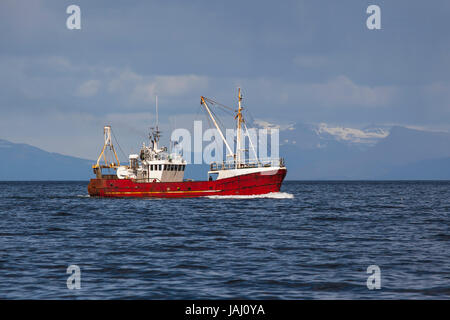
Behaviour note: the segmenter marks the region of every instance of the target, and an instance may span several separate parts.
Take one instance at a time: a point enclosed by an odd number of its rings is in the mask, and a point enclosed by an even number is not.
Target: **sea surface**
[[[87,182],[0,182],[0,299],[450,299],[450,182],[286,182],[282,186],[282,192],[265,196],[185,199],[106,199],[90,198],[87,194]],[[380,289],[369,290],[367,286],[367,267],[377,265],[380,271]],[[68,289],[67,281],[71,274],[66,271],[71,264],[80,267],[80,289]]]

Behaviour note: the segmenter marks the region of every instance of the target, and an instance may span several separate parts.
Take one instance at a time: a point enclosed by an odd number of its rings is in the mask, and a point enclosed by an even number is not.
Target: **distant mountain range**
[[[280,128],[280,156],[285,158],[288,170],[287,179],[292,180],[433,180],[450,180],[450,133],[427,131],[396,126],[372,126],[361,129],[334,127],[323,123],[317,125],[297,124]],[[87,180],[93,176],[91,167],[94,161],[49,152],[26,144],[19,144],[0,139],[0,180]],[[189,165],[184,177],[199,180],[206,179],[207,165]],[[258,125],[265,126],[271,125],[266,122]]]
[[[0,180],[7,181],[13,181],[18,180],[22,181],[33,180],[88,180],[92,175],[92,167],[93,161],[49,152],[43,150],[26,144],[19,144],[0,139]]]
[[[285,157],[288,169],[287,179],[316,180],[332,180],[365,179],[370,180],[389,179],[450,179],[450,133],[427,131],[396,126],[391,127],[381,126],[371,126],[361,130],[341,127],[331,127],[325,124],[313,125],[299,124],[280,131],[280,155]]]

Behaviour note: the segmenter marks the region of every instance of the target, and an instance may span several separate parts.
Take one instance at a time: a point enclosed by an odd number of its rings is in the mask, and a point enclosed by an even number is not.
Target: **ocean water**
[[[0,299],[290,299],[450,299],[450,182],[294,182],[286,181],[280,193],[265,196],[186,199],[96,199],[87,196],[87,182],[0,182]],[[68,265],[77,265],[81,271],[80,279],[81,289],[68,290]],[[369,276],[367,269],[371,264],[380,267],[380,289],[369,290],[366,283]]]

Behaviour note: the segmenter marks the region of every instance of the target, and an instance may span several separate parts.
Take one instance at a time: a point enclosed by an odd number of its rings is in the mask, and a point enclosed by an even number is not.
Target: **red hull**
[[[129,179],[91,179],[88,188],[89,196],[100,197],[136,197],[175,198],[197,197],[223,195],[254,195],[270,193],[279,191],[283,180],[287,172],[285,168],[263,173],[260,172],[237,176],[229,178],[212,181],[171,182],[162,182],[138,183]]]

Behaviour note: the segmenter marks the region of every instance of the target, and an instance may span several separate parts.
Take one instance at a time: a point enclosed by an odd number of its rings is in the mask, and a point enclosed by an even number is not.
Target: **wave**
[[[225,195],[221,196],[221,195],[207,196],[205,197],[212,199],[255,199],[260,198],[281,199],[293,199],[294,195],[289,193],[283,192],[273,192],[275,193],[271,193],[256,195]]]

